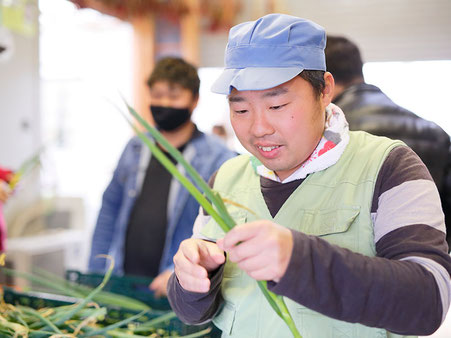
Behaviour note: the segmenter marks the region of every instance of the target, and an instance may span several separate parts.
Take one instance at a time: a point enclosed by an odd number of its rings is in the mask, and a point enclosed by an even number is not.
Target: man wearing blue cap
[[[271,14],[252,22],[244,23],[231,28],[225,58],[226,69],[213,86],[212,91],[228,95],[232,125],[238,138],[251,155],[242,155],[223,164],[214,178],[213,186],[223,197],[236,202],[227,206],[230,214],[239,225],[225,234],[210,216],[201,213],[196,220],[193,238],[183,241],[174,259],[175,271],[168,284],[169,299],[174,310],[185,323],[201,323],[211,319],[223,331],[223,337],[291,337],[289,329],[273,310],[260,291],[255,280],[266,280],[269,290],[283,296],[299,331],[305,337],[395,337],[430,334],[438,328],[445,317],[450,303],[451,285],[450,281],[451,261],[445,239],[445,227],[438,192],[428,171],[416,154],[402,142],[358,132],[350,132],[342,111],[331,102],[335,79],[326,70],[324,51],[326,41],[324,29],[310,21],[286,15]]]

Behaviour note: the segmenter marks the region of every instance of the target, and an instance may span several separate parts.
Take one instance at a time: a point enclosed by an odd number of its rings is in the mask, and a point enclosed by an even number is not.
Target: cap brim
[[[225,69],[223,72],[211,87],[211,91],[215,93],[229,95],[233,87],[240,91],[251,90],[263,90],[275,87],[292,79],[304,70],[302,67],[281,68],[259,67],[247,67],[249,68],[235,69]]]

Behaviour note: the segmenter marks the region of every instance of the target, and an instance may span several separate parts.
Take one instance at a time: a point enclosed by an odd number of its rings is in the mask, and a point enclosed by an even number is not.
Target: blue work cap
[[[216,93],[229,95],[233,87],[240,91],[249,90],[263,90],[275,87],[290,80],[305,70],[326,70],[324,50],[326,43],[326,34],[322,27],[309,20],[282,14],[269,14],[255,21],[242,23],[232,27],[229,33],[229,38],[225,53],[225,68],[223,72],[210,89]]]

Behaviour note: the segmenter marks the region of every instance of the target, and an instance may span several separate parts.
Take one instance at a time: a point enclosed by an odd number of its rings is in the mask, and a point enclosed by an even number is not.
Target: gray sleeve
[[[444,223],[437,190],[427,169],[415,153],[407,147],[398,147],[391,152],[385,161],[379,173],[374,192],[372,210],[377,257],[368,257],[331,244],[320,238],[293,231],[294,245],[292,256],[287,272],[278,284],[269,281],[268,286],[274,292],[288,297],[305,306],[330,317],[349,322],[357,322],[368,326],[384,328],[392,332],[407,335],[428,335],[435,331],[440,325],[449,307],[451,290],[450,276],[451,268],[451,259],[445,239]]]
[[[440,293],[433,275],[426,269],[414,262],[393,260],[379,257],[368,257],[331,244],[320,238],[292,231],[294,240],[293,253],[286,273],[278,283],[268,282],[269,289],[277,294],[285,296],[313,310],[333,318],[349,322],[357,322],[372,327],[384,328],[394,333],[409,335],[429,335],[441,325],[442,311]]]

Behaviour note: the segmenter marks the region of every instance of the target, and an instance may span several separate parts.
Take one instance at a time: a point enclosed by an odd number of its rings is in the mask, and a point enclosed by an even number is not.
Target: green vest
[[[334,244],[368,256],[375,256],[375,250],[373,228],[370,212],[375,183],[381,166],[389,152],[395,147],[404,143],[374,136],[363,132],[350,132],[350,141],[338,162],[325,170],[310,174],[285,202],[274,218],[270,214],[262,195],[260,185],[260,177],[255,173],[248,155],[242,155],[228,161],[219,169],[213,186],[223,197],[236,202],[252,210],[256,215],[235,205],[227,204],[229,212],[238,224],[253,221],[257,219],[268,219],[287,227],[308,234],[318,236]],[[291,337],[292,335],[284,322],[276,314],[265,299],[254,280],[241,270],[233,263],[227,260],[221,287],[224,300],[224,305],[213,321],[223,332],[223,337],[278,337]],[[304,338],[353,337],[357,338],[372,337],[400,337],[384,330],[336,320],[313,311],[285,297],[286,303],[299,331]],[[214,239],[223,237],[224,233],[212,219],[201,231],[204,236]]]

